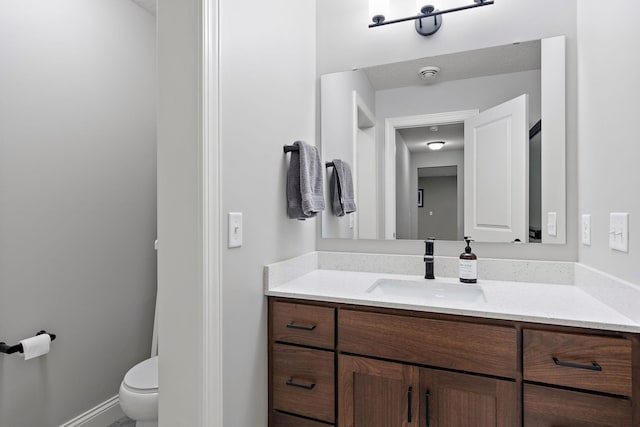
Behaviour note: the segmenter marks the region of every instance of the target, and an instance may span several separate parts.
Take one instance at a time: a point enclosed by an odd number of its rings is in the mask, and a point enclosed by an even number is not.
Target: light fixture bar
[[[387,21],[375,22],[369,25],[369,28],[379,27],[380,26],[402,22],[419,19],[441,15],[452,12],[455,12],[483,6],[491,5],[495,2],[492,0],[486,0],[488,1],[481,0],[474,4],[468,5],[440,11],[435,11],[425,14],[421,14],[409,17],[403,18]]]

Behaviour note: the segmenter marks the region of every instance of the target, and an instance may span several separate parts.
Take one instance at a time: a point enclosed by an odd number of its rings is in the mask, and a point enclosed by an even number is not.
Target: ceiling
[[[488,48],[430,57],[390,64],[384,64],[363,69],[375,90],[382,90],[410,86],[430,85],[440,82],[472,78],[500,74],[533,70],[541,68],[541,40],[535,40]],[[437,66],[441,69],[437,77],[429,81],[422,80],[418,75],[418,71],[424,66]]]
[[[443,82],[509,73],[541,69],[541,40],[534,40],[519,43],[412,60],[396,63],[379,65],[363,69],[375,91],[412,86],[434,85]],[[423,151],[428,150],[426,143],[432,141],[445,141],[445,145],[440,151],[462,150],[464,138],[464,123],[439,125],[437,131],[431,131],[431,126],[400,129],[397,131],[404,141],[411,152]],[[418,72],[424,66],[436,66],[440,68],[438,75],[435,79],[425,81],[419,77]]]
[[[464,134],[464,123],[457,123],[436,126],[437,130],[431,130],[432,126],[417,127],[398,129],[397,132],[402,138],[410,152],[414,153],[421,151],[430,151],[425,144],[431,141],[445,141],[445,145],[439,152],[459,150],[463,150]]]

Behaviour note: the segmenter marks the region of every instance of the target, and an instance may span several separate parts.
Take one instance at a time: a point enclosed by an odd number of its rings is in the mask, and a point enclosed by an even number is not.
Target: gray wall
[[[458,208],[456,212],[457,235],[457,239],[449,239],[461,241],[463,237],[464,225],[464,150],[420,152],[414,153],[411,157],[410,169],[411,179],[411,193],[416,194],[418,187],[418,168],[428,167],[457,166],[457,204]],[[419,209],[415,203],[411,205],[412,213],[412,235],[414,239],[420,239],[418,232],[418,221]],[[439,239],[443,238],[435,236]],[[438,242],[439,244],[444,242]]]
[[[340,0],[324,0],[317,3],[318,16],[317,67],[318,74],[341,71],[361,67],[491,46],[565,34],[567,38],[567,216],[568,231],[566,245],[526,245],[475,243],[474,250],[481,258],[485,257],[566,260],[572,261],[577,259],[577,140],[577,92],[576,73],[577,69],[576,34],[576,0],[565,0],[560,6],[554,0],[530,0],[498,2],[488,7],[446,15],[446,21],[438,33],[430,37],[419,37],[409,22],[372,29],[367,28],[368,1],[364,0],[355,0],[347,2]],[[324,250],[393,253],[423,253],[421,241],[344,241],[337,239],[319,239],[317,249]],[[436,246],[436,254],[457,256],[460,252],[461,244],[457,242],[439,242]],[[531,19],[545,9],[554,10],[553,14],[545,15],[545,19]]]
[[[120,381],[131,366],[149,356],[156,285],[156,262],[153,244],[156,234],[156,180],[154,93],[154,18],[129,0],[62,0],[54,1],[0,1],[0,253],[0,340],[13,344],[43,328],[58,334],[47,356],[25,362],[16,355],[0,355],[0,425],[10,427],[57,426],[117,394]]]
[[[236,1],[222,0],[220,35],[221,47],[221,116],[221,163],[223,228],[226,229],[226,213],[230,211],[244,212],[244,242],[242,248],[226,249],[226,236],[222,241],[222,275],[224,366],[224,426],[258,427],[267,425],[267,333],[266,300],[263,294],[263,266],[314,250],[317,218],[304,221],[287,219],[285,195],[286,172],[289,155],[284,155],[282,147],[299,139],[315,144],[315,28],[313,18],[315,4],[313,0]],[[267,37],[247,29],[247,10],[269,24]]]
[[[638,186],[640,180],[638,132],[637,118],[640,113],[640,87],[637,70],[640,65],[640,51],[637,47],[637,42],[640,38],[640,28],[637,24],[637,18],[640,14],[640,2],[629,0],[618,0],[606,3],[609,10],[607,21],[602,21],[598,3],[592,0],[578,1],[579,125],[579,214],[591,214],[591,246],[579,245],[579,258],[580,262],[640,285],[640,270],[638,266],[640,259],[640,200]],[[629,212],[629,253],[611,251],[608,246],[609,212]],[[605,63],[608,71],[604,77],[596,68]]]
[[[423,207],[418,207],[418,239],[423,240],[434,235],[437,239],[450,240],[458,240],[457,215],[452,215],[452,213],[457,212],[457,177],[453,176],[443,176],[441,177],[423,177],[418,179],[418,188],[423,190]]]

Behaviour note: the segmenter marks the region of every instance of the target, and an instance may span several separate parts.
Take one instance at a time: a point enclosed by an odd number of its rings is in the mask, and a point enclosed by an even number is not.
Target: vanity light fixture
[[[431,141],[433,142],[429,142],[426,144],[429,149],[434,150],[438,150],[442,149],[445,144],[445,142],[443,141]]]
[[[474,0],[474,4],[462,6],[440,11],[435,9],[433,5],[425,5],[420,7],[420,12],[418,15],[397,19],[387,21],[384,13],[388,13],[388,1],[382,0],[370,0],[369,4],[370,8],[369,12],[373,14],[372,20],[373,24],[369,24],[369,28],[379,27],[385,25],[414,20],[416,31],[423,36],[428,36],[437,32],[442,24],[442,15],[447,13],[460,11],[464,10],[493,4],[494,0]]]

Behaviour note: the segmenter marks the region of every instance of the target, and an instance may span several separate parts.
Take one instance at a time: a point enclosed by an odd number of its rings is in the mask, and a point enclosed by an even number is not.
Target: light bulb
[[[435,141],[427,143],[428,148],[432,150],[438,150],[442,149],[445,144],[445,142],[443,141]]]

